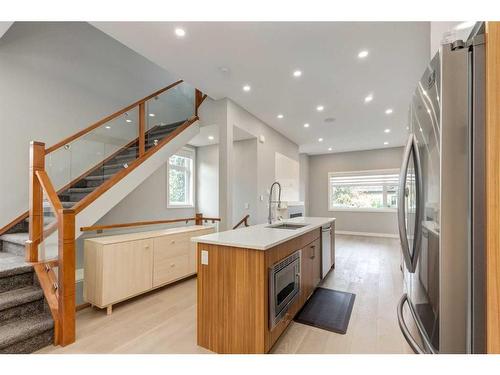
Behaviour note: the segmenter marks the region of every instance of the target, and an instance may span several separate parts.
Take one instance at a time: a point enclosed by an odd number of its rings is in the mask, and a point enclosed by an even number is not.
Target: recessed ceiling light
[[[366,96],[364,100],[365,103],[368,103],[372,101],[373,99],[373,95],[371,94],[367,96]]]
[[[393,109],[390,108],[385,110],[385,114],[389,114],[388,115],[393,113]]]
[[[384,145],[388,145],[390,143],[386,141],[385,143],[384,141]]]
[[[298,70],[296,70],[293,72],[293,76],[296,77],[300,77],[302,75],[302,71]]]
[[[460,23],[453,28],[456,30],[461,30],[469,28],[474,26],[475,25],[475,21],[465,21]]]
[[[131,119],[127,119],[125,120],[127,123],[131,123],[133,121]]]
[[[174,32],[177,37],[184,37],[186,34],[185,30],[181,28],[176,28]]]
[[[324,106],[322,105],[318,105],[316,108],[316,110],[321,112],[322,111],[324,110]]]
[[[111,129],[111,126],[107,125],[109,126],[105,126],[106,129]]]
[[[366,58],[368,56],[369,52],[367,50],[363,50],[358,53],[358,58]]]
[[[328,151],[332,151],[332,147],[330,147],[329,146]]]
[[[155,114],[153,113],[149,113],[149,117],[155,117]]]
[[[248,92],[252,89],[251,88],[249,85],[244,85],[243,87],[243,91]]]
[[[383,131],[386,133],[390,133],[391,131],[392,130],[388,128]]]
[[[282,114],[278,114],[277,117],[279,119],[281,119],[285,116]]]
[[[214,140],[214,136],[210,135],[208,137],[209,140]]]
[[[318,138],[318,142],[323,142],[323,138]]]
[[[308,128],[310,126],[309,123],[305,123],[303,126],[306,128]]]

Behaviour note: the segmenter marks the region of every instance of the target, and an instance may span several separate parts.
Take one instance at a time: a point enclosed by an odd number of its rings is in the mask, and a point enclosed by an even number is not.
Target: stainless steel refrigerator
[[[431,61],[417,85],[409,109],[408,140],[404,153],[399,182],[398,219],[402,253],[405,292],[400,301],[397,312],[400,328],[410,347],[417,353],[485,353],[485,202],[484,105],[485,67],[484,26],[478,22],[467,41],[458,40],[452,43],[443,45]]]

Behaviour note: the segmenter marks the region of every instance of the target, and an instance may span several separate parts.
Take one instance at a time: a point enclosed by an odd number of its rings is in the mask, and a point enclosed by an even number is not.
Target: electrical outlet
[[[201,264],[204,265],[208,265],[208,251],[206,250],[201,250]]]

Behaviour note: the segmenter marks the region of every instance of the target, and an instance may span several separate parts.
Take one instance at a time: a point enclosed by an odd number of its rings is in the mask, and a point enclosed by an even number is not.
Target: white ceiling
[[[407,107],[414,88],[429,59],[430,41],[430,28],[428,22],[403,22],[399,23],[381,22],[276,22],[260,23],[184,22],[180,23],[160,22],[94,22],[92,24],[144,56],[202,90],[216,100],[227,96],[299,145],[302,153],[327,153],[330,146],[334,152],[399,146],[405,143]],[[186,32],[185,37],[179,38],[174,33],[175,27],[182,27]],[[369,50],[369,56],[361,60],[357,56],[360,50]],[[301,78],[294,78],[291,73],[298,68],[303,72]],[[365,105],[364,98],[369,94],[373,94],[373,101]],[[242,87],[245,83],[251,86],[251,92],[243,92]],[[323,112],[316,112],[316,106],[322,104],[325,108]],[[387,107],[395,111],[390,115],[385,114]],[[325,118],[335,118],[334,122],[325,122]],[[303,123],[309,123],[311,127],[304,129]],[[283,119],[276,118],[279,113],[284,115]],[[392,130],[388,134],[383,131],[388,128]],[[320,136],[324,142],[317,142]]]
[[[204,126],[200,128],[200,133],[195,136],[189,143],[190,145],[198,147],[216,144],[220,143],[219,142],[219,132],[218,125],[215,124],[213,125]],[[249,139],[256,138],[255,136],[236,126],[233,126],[233,141],[240,141]]]

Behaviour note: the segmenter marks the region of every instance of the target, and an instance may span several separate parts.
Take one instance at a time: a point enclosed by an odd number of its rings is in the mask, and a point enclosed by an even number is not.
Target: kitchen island
[[[334,248],[334,218],[303,217],[270,224],[263,224],[191,238],[197,245],[197,344],[217,353],[267,353],[287,327],[295,315],[305,303],[321,280],[321,228],[331,223],[331,247]]]

